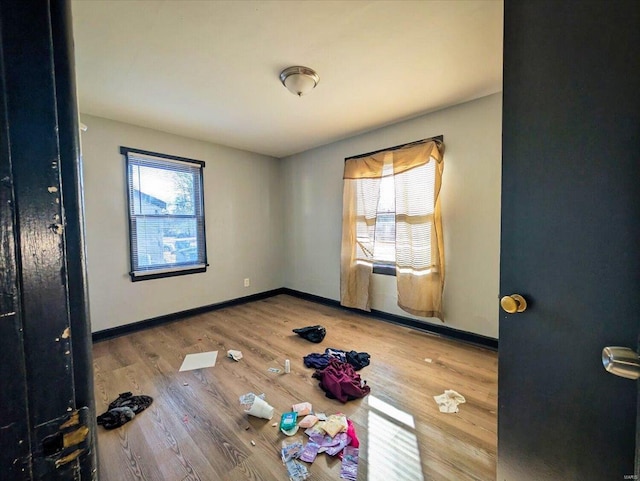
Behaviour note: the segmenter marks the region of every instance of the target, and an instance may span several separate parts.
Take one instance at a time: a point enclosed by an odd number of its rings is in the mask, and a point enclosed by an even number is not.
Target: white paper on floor
[[[455,413],[459,412],[458,405],[466,402],[465,397],[453,390],[446,390],[443,394],[437,396],[433,396],[435,400],[439,407],[440,412],[447,413]]]
[[[228,350],[227,353],[227,357],[231,358],[236,361],[238,361],[243,358],[242,352],[238,350]]]
[[[186,355],[184,360],[179,370],[180,372],[185,371],[204,368],[211,367],[215,366],[217,358],[218,351],[210,351],[212,352],[207,352],[191,354]]]

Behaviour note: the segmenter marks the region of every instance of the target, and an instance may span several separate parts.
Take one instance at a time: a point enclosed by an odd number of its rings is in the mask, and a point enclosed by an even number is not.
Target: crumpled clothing
[[[442,395],[433,396],[435,400],[439,407],[440,412],[447,413],[455,413],[459,412],[458,405],[466,402],[465,397],[453,390],[446,390]]]
[[[329,360],[333,358],[337,359],[341,362],[347,362],[353,366],[354,370],[358,371],[369,364],[370,355],[365,352],[357,352],[353,350],[348,352],[338,349],[326,348],[324,354],[318,353],[312,353],[304,357],[303,360],[306,367],[319,369],[323,369],[329,364]]]
[[[102,426],[106,429],[114,429],[123,425],[131,420],[139,413],[151,405],[153,401],[152,397],[145,395],[138,395],[134,396],[131,392],[120,393],[118,398],[110,403],[106,412],[97,417],[97,424]]]
[[[306,367],[320,369],[324,368],[328,365],[329,361],[329,356],[325,354],[317,353],[312,353],[303,357],[303,361]]]
[[[350,419],[347,419],[348,427],[347,431],[347,435],[351,440],[349,445],[355,448],[359,448],[359,440],[356,433],[354,424],[353,423]]]
[[[356,371],[357,371],[369,365],[370,363],[370,355],[365,352],[357,352],[353,350],[346,353],[346,358],[348,363],[352,365]]]
[[[341,362],[347,362],[346,354],[344,350],[337,349],[331,348],[325,348],[325,353],[329,358],[333,358],[337,359]]]
[[[326,330],[323,326],[319,325],[309,326],[302,328],[293,329],[293,332],[297,334],[310,342],[319,343],[323,340],[326,334]]]
[[[354,370],[353,366],[347,363],[343,363],[338,360],[331,358],[327,367],[321,370],[316,370],[312,377],[320,380],[319,386],[325,393],[328,398],[337,399],[341,402],[345,403],[350,400],[361,398],[369,394],[370,388]]]

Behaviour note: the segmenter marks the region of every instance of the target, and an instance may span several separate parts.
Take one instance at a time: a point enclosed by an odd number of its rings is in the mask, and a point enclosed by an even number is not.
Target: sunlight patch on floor
[[[369,406],[368,419],[368,441],[367,452],[369,481],[424,481],[417,438],[414,432],[415,426],[413,416],[369,394],[368,399]]]

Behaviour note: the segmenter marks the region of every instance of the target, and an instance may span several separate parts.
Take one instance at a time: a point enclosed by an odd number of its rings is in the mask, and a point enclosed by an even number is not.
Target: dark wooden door
[[[636,1],[506,1],[505,6],[501,268],[500,295],[521,294],[530,302],[526,312],[515,314],[500,313],[498,447],[498,479],[513,481],[575,480],[594,481],[634,479],[636,383],[604,372],[600,352],[607,345],[637,347],[640,318],[638,303],[640,288],[640,54],[640,3]]]
[[[0,271],[0,428],[0,479],[5,480],[47,480],[96,479],[95,430],[95,410],[93,401],[90,332],[87,307],[80,163],[71,28],[70,3],[66,1],[17,0],[0,2],[0,253],[2,260]]]

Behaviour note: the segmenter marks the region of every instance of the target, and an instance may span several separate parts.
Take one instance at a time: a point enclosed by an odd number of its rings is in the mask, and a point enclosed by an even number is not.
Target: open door
[[[17,0],[0,2],[0,253],[2,260],[0,271],[0,376],[0,479],[7,480],[96,480],[95,421],[90,335],[87,304],[81,177],[71,29],[70,1]]]
[[[563,2],[551,1],[505,0],[501,275],[500,288],[506,310],[500,314],[498,445],[498,480],[503,481],[587,480],[596,481],[634,479],[637,383],[605,372],[601,358],[604,346],[637,347],[640,319],[637,300],[640,289],[640,54],[640,4],[636,0]],[[526,310],[513,296],[520,293],[527,302]]]

